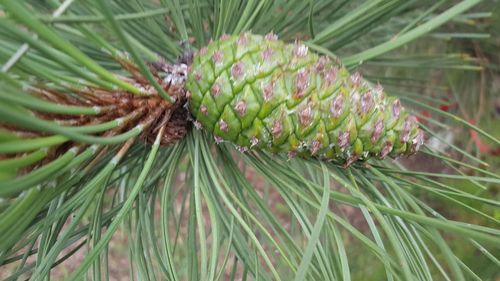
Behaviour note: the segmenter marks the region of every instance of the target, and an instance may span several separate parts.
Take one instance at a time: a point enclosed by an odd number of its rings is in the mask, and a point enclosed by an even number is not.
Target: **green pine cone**
[[[374,156],[382,159],[388,155],[392,157],[414,154],[423,142],[423,133],[418,127],[417,120],[402,108],[399,100],[393,97],[386,97],[380,84],[374,87],[367,84],[358,73],[351,74],[338,62],[311,52],[302,43],[288,44],[278,40],[274,34],[262,36],[245,33],[238,36],[224,36],[196,52],[189,70],[186,87],[190,94],[189,108],[196,125],[213,133],[216,141],[231,141],[243,150],[257,148],[276,153],[287,152],[289,156],[316,157],[329,160],[336,160],[347,165],[356,160],[364,160]]]

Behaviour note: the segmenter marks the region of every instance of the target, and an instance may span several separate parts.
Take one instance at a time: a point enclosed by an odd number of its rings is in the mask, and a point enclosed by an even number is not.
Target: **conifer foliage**
[[[179,281],[260,280],[264,281],[433,280],[495,280],[500,246],[498,187],[500,183],[498,159],[491,156],[500,145],[489,109],[494,104],[490,77],[499,72],[498,48],[488,34],[500,30],[491,23],[500,18],[490,11],[493,4],[479,4],[479,0],[126,0],[0,0],[0,280],[158,280]]]

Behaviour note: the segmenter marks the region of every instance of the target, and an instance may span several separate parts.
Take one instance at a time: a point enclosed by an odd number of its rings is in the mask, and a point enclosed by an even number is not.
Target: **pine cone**
[[[417,119],[407,113],[395,97],[386,97],[382,87],[369,85],[358,73],[350,74],[337,58],[333,60],[310,52],[307,47],[299,42],[288,44],[278,40],[275,35],[269,34],[264,37],[247,33],[236,36],[224,36],[198,51],[189,70],[186,87],[191,97],[189,108],[198,125],[213,133],[217,143],[224,140],[234,143],[243,149],[257,148],[276,153],[286,152],[290,156],[315,157],[328,160],[336,160],[347,165],[356,160],[365,160],[374,156],[382,159],[388,155],[392,157],[414,154],[423,142],[423,133],[418,127]]]

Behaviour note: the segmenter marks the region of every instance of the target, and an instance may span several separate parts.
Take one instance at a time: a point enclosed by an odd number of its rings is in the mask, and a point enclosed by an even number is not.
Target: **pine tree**
[[[137,279],[142,280],[493,280],[498,270],[499,237],[497,188],[500,182],[496,149],[500,144],[494,119],[485,111],[494,107],[493,83],[498,76],[498,16],[493,3],[478,4],[479,0],[437,1],[379,0],[330,1],[276,0],[272,1],[164,0],[91,0],[4,0],[0,2],[0,250],[0,279],[23,280]],[[128,264],[117,266],[117,250],[128,253]]]

